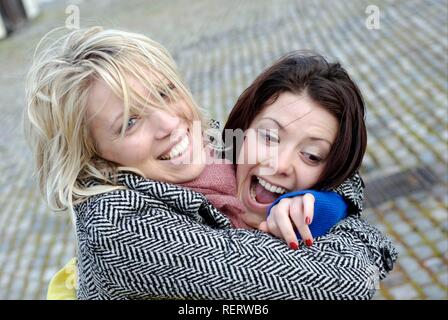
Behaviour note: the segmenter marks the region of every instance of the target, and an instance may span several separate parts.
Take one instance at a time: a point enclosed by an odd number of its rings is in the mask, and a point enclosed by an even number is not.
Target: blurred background
[[[239,95],[262,70],[283,54],[296,49],[311,49],[343,64],[360,86],[367,104],[368,148],[361,171],[367,186],[365,218],[391,237],[400,251],[399,261],[392,273],[381,285],[375,299],[448,299],[448,172],[448,2],[444,0],[421,1],[411,0],[382,1],[364,0],[349,1],[267,0],[248,1],[236,0],[128,0],[65,1],[61,0],[0,0],[0,299],[45,299],[47,285],[53,274],[75,255],[73,230],[67,213],[51,213],[42,200],[32,173],[32,157],[23,137],[21,119],[24,108],[24,80],[36,44],[45,33],[56,27],[76,28],[97,25],[143,33],[167,47],[174,57],[183,76],[200,106],[208,110],[214,118],[223,121]]]

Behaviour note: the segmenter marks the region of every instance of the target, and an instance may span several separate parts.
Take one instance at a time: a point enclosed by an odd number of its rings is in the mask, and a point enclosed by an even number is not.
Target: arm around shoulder
[[[147,199],[132,191],[121,190],[102,197],[91,203],[85,217],[78,222],[79,252],[79,298],[94,299],[190,298],[209,299],[370,299],[373,295],[378,266],[370,251],[375,243],[366,243],[361,233],[340,226],[330,237],[310,248],[305,247],[295,251],[290,250],[284,242],[259,231],[235,229],[214,226],[176,211],[155,200]],[[211,205],[205,204],[201,210],[206,211],[215,210]]]

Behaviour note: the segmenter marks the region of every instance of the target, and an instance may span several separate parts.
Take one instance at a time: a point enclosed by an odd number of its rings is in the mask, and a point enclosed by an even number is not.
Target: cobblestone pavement
[[[282,54],[295,49],[313,49],[343,63],[358,82],[364,94],[368,108],[367,120],[369,135],[369,145],[362,172],[366,182],[368,196],[366,218],[392,237],[400,251],[399,263],[387,280],[382,283],[376,299],[447,299],[448,277],[447,157],[448,124],[447,79],[448,18],[447,1],[244,1],[179,1],[46,1],[38,18],[6,40],[0,41],[0,155],[0,208],[0,299],[43,299],[49,279],[74,253],[73,233],[67,214],[50,212],[42,201],[33,178],[31,158],[22,135],[21,114],[24,106],[23,81],[35,46],[44,33],[55,27],[63,26],[66,20],[65,7],[72,2],[80,7],[81,27],[96,24],[144,33],[168,47],[200,105],[218,119],[223,120],[238,96],[257,74]],[[380,30],[370,30],[365,25],[366,7],[374,3],[380,10]]]

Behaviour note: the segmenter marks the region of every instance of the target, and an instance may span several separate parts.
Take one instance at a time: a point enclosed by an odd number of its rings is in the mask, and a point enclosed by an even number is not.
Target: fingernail
[[[292,250],[297,250],[298,248],[298,244],[295,242],[291,242],[290,241],[289,246]]]
[[[305,221],[308,226],[310,223],[310,217],[306,217]]]
[[[307,239],[306,238],[305,243],[308,247],[311,247],[313,243],[312,239]]]

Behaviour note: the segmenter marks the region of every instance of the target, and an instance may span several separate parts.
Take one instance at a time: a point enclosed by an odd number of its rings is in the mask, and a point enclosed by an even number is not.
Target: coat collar
[[[133,172],[127,171],[120,171],[116,177],[117,183],[126,187],[127,189],[136,191],[151,198],[162,202],[179,212],[190,216],[196,220],[205,220],[210,225],[217,227],[231,227],[230,220],[214,207],[209,202],[205,196],[190,189],[184,188],[177,185],[162,182],[145,178]]]

